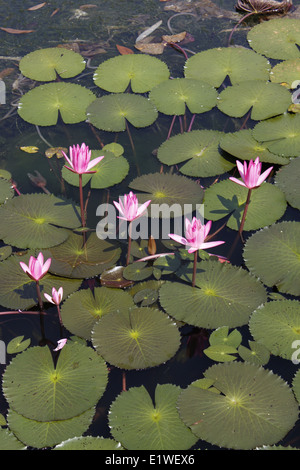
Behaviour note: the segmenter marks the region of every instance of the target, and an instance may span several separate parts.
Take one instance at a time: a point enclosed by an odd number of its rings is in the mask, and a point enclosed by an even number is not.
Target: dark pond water
[[[186,45],[188,56],[209,48],[227,46],[228,36],[235,22],[225,17],[181,15],[171,18],[176,12],[164,10],[166,3],[155,0],[124,1],[120,0],[93,0],[94,8],[81,8],[81,1],[51,1],[41,8],[34,11],[27,10],[38,3],[37,1],[14,1],[0,3],[0,27],[35,31],[27,34],[11,34],[0,29],[0,73],[6,69],[8,74],[3,77],[6,87],[6,104],[0,106],[0,168],[10,171],[20,192],[26,194],[36,190],[26,174],[37,170],[46,178],[48,191],[60,195],[60,185],[49,165],[49,161],[43,155],[48,143],[52,146],[65,146],[86,142],[92,149],[99,146],[97,138],[85,123],[68,126],[61,124],[40,129],[40,135],[35,127],[22,120],[17,114],[16,103],[21,96],[28,91],[31,85],[28,80],[21,79],[18,67],[19,58],[36,49],[79,42],[90,46],[92,51],[101,47],[100,53],[91,54],[88,69],[73,82],[89,87],[97,93],[91,79],[94,69],[101,62],[118,54],[116,44],[134,49],[135,38],[146,28],[162,19],[162,25],[157,36],[171,33],[170,28],[175,32],[188,31],[194,40]],[[202,352],[208,345],[208,333],[186,325],[182,330],[182,344],[176,356],[164,365],[149,370],[126,372],[126,388],[144,385],[152,396],[157,384],[172,383],[184,388],[199,377],[213,362]],[[139,158],[139,170],[141,174],[159,171],[160,165],[154,152],[166,136],[170,121],[168,117],[161,117],[158,128],[132,129],[132,135]],[[127,191],[129,182],[137,176],[138,171],[127,135],[120,133],[117,141],[122,144],[130,164],[129,174],[121,184],[107,190],[94,190],[89,202],[89,216],[88,225],[92,228],[97,222],[96,209],[99,204],[106,201],[108,196],[112,200]],[[40,343],[40,326],[38,317],[27,315],[5,315],[0,318],[0,338],[6,343],[19,334],[32,339],[32,345]],[[90,435],[111,437],[107,421],[107,409],[122,389],[122,371],[112,368],[108,385],[89,430]],[[215,110],[202,116],[197,121],[195,128],[211,128],[218,130],[234,131],[242,125],[244,119],[232,120]],[[267,366],[290,384],[297,368],[288,361],[273,356]],[[168,65],[173,76],[181,74],[185,58],[179,51],[170,47],[164,51],[162,58]],[[45,322],[48,338],[55,343],[58,328],[55,316],[56,309],[48,308]],[[282,441],[283,445],[300,446],[299,426],[297,425]],[[246,28],[239,28],[234,35],[234,41],[240,45],[247,47]],[[243,264],[241,244],[237,244],[231,258],[231,263],[238,266]],[[231,230],[224,228],[221,239],[226,241],[229,252],[235,237]],[[235,0],[214,0],[218,7],[234,11]],[[299,212],[289,207],[284,216],[284,220],[299,220]],[[29,154],[22,151],[20,146],[38,146],[41,151],[37,154]],[[78,201],[78,188],[67,186],[67,197]],[[5,416],[7,408],[6,400],[0,396],[0,412]],[[102,142],[109,142],[113,139],[109,133],[101,132]],[[201,440],[194,448],[215,448]],[[215,178],[201,179],[203,187],[209,186]],[[247,341],[249,335],[246,327],[240,329],[243,333],[243,340]],[[227,254],[225,249],[216,249],[214,253]],[[177,126],[173,133],[181,131]],[[1,373],[6,365],[1,365]],[[219,179],[227,178],[226,174]]]

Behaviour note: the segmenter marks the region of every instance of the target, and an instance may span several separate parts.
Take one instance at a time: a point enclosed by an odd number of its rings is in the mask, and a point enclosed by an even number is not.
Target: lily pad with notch
[[[247,188],[237,184],[228,179],[213,185],[206,190],[205,195],[205,217],[209,220],[218,220],[229,216],[226,225],[233,230],[238,230],[240,226],[240,222],[243,214],[248,192]],[[244,226],[244,231],[256,230],[272,224],[281,218],[285,212],[287,205],[284,193],[277,187],[272,184],[264,182],[260,187],[254,189],[251,194],[251,198]]]
[[[158,149],[157,157],[160,162],[169,165],[175,165],[186,162],[179,167],[179,171],[186,176],[201,177],[208,177],[222,174],[230,170],[234,167],[235,163],[225,158],[221,153],[219,147],[220,140],[224,136],[223,132],[210,130],[196,130],[173,136],[162,144]]]
[[[275,444],[283,438],[293,427],[298,417],[298,406],[291,389],[281,377],[253,364],[234,361],[227,363],[213,365],[204,372],[205,378],[213,380],[213,388],[220,392],[216,393],[210,389],[202,389],[192,383],[180,394],[178,401],[179,416],[198,438],[223,448],[246,450],[254,449],[258,446]],[[290,413],[285,413],[288,407]]]
[[[243,116],[251,109],[251,120],[263,120],[285,113],[291,103],[291,96],[289,90],[277,83],[273,83],[265,81],[252,80],[248,80],[226,88],[219,94],[217,107],[220,111],[232,117],[239,118]]]
[[[147,55],[139,54],[130,54],[128,55],[123,55],[111,58],[101,63],[96,70],[93,78],[96,85],[105,90],[114,93],[120,93],[125,92],[129,85],[134,93],[146,93],[159,83],[169,79],[170,73],[166,64],[158,58]]]
[[[52,48],[45,48],[34,51],[24,56],[19,63],[20,72],[25,76],[33,80],[46,82],[49,81],[56,80],[58,74],[63,79],[64,79],[76,76],[84,70],[86,65],[85,61],[80,54],[68,49],[59,47]]]
[[[257,365],[262,366],[268,363],[270,359],[270,352],[268,348],[264,345],[259,342],[255,341],[248,341],[249,349],[243,345],[238,346],[238,353],[241,358],[246,362],[252,363]]]
[[[89,122],[99,129],[106,131],[120,132],[126,130],[126,120],[135,127],[140,128],[150,126],[157,119],[158,115],[157,110],[152,102],[143,96],[126,93],[116,94],[106,95],[96,99],[87,107],[87,117]]]
[[[172,358],[177,351],[180,345],[180,334],[174,322],[162,311],[149,307],[135,307],[127,309],[122,309],[118,312],[113,312],[103,316],[100,319],[94,326],[92,333],[92,343],[98,353],[110,364],[122,369],[132,370],[133,369],[144,369],[157,366],[164,363]]]
[[[250,272],[261,279],[264,284],[270,287],[276,286],[280,292],[295,295],[300,295],[299,277],[300,273],[300,222],[292,221],[284,221],[265,228],[253,234],[246,242],[243,255],[245,263]]]
[[[9,200],[5,204],[0,207],[0,215],[5,224],[2,224],[0,230],[0,238],[6,243],[19,248],[29,248],[33,249],[38,248],[42,249],[57,245],[65,241],[68,237],[70,233],[69,229],[74,229],[80,226],[80,220],[78,208],[73,204],[53,195],[43,194],[25,194]]]
[[[300,157],[298,157],[289,162],[287,166],[280,168],[277,172],[275,176],[275,184],[282,190],[286,197],[287,201],[291,206],[300,210],[300,192],[299,183],[300,161]]]
[[[32,124],[40,126],[49,126],[57,124],[59,115],[65,124],[75,124],[86,120],[86,109],[96,98],[94,94],[88,89],[77,84],[61,82],[56,82],[38,86],[24,94],[20,100],[18,106],[18,113],[22,119]]]
[[[220,87],[224,80],[228,75],[232,85],[248,80],[268,80],[271,66],[266,58],[249,49],[241,47],[223,47],[205,50],[195,54],[186,61],[185,68],[185,77],[202,80],[210,84],[215,87]]]

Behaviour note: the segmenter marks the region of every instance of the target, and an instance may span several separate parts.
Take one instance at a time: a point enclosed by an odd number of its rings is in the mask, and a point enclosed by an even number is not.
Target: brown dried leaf
[[[151,43],[147,44],[141,43],[136,43],[135,46],[136,49],[143,53],[154,54],[154,55],[158,54],[162,54],[164,50],[165,46],[165,44],[163,43]]]
[[[41,3],[27,9],[29,11],[34,11],[39,9],[46,5],[46,2],[42,2],[44,3]]]
[[[133,53],[135,52],[131,50],[131,49],[124,46],[118,45],[117,43],[116,47],[121,55],[135,54]]]
[[[0,27],[0,29],[11,34],[16,34],[31,33],[35,31],[33,30],[21,30],[17,29],[9,28]]]
[[[168,43],[175,43],[183,41],[185,38],[187,33],[186,34],[186,31],[172,35],[166,35],[162,36],[163,41],[167,42]]]
[[[0,73],[0,79],[1,79],[9,75],[16,70],[13,68],[7,68],[3,69]]]
[[[60,9],[61,8],[58,8],[54,10],[50,16],[51,17],[52,17],[56,14],[57,14]]]

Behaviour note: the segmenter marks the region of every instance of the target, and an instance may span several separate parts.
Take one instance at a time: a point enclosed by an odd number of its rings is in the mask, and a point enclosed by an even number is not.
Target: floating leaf
[[[205,217],[210,220],[218,220],[231,214],[227,221],[227,226],[234,230],[238,230],[243,213],[248,193],[248,189],[227,179],[213,185],[205,191]],[[280,219],[285,212],[287,204],[283,192],[277,187],[269,183],[265,183],[251,192],[251,200],[247,214],[244,229],[245,231],[254,230],[270,225]]]
[[[180,345],[180,334],[175,324],[166,314],[159,310],[148,307],[136,307],[129,310],[111,313],[107,315],[102,316],[99,321],[95,324],[92,334],[92,342],[98,353],[109,363],[117,367],[124,369],[143,369],[156,366],[165,362],[172,358],[177,351]]]
[[[284,165],[288,164],[289,160],[285,158],[270,152],[267,148],[266,144],[258,141],[254,139],[251,129],[243,129],[236,132],[224,134],[220,141],[220,147],[227,152],[235,157],[240,160],[255,160],[258,155],[261,162],[276,163],[274,164]]]
[[[126,267],[123,272],[123,275],[126,279],[136,281],[140,281],[144,280],[152,275],[153,270],[152,266],[147,266],[147,262],[137,262],[126,266]]]
[[[0,204],[6,203],[5,202],[9,199],[11,199],[14,195],[14,191],[12,187],[12,183],[6,179],[0,177]]]
[[[232,117],[243,117],[251,108],[251,120],[260,120],[267,119],[280,114],[284,113],[287,109],[291,102],[291,96],[289,90],[276,83],[267,82],[255,80],[248,80],[233,86],[228,87],[221,92],[218,98],[218,108],[224,113]]]
[[[10,450],[8,451],[17,450],[26,450],[26,448],[22,442],[16,439],[15,435],[9,430],[7,429],[0,428],[0,450]]]
[[[41,347],[37,346],[28,349],[17,355],[6,368],[3,378],[3,391],[11,409],[29,419],[43,421],[64,420],[77,416],[86,411],[96,404],[103,394],[106,387],[108,374],[106,366],[102,358],[91,348],[78,343],[68,342],[60,352],[55,368],[49,346]]]
[[[30,344],[31,343],[31,339],[29,338],[24,341],[23,342],[24,336],[24,335],[13,338],[7,345],[7,346],[6,350],[8,354],[14,354],[19,353],[26,349]]]
[[[150,289],[143,289],[135,294],[134,299],[134,301],[137,305],[139,302],[141,307],[145,307],[154,304],[158,298],[158,292],[154,290]]]
[[[111,405],[109,416],[109,423],[112,435],[123,444],[126,449],[131,450],[179,450],[188,449],[195,443],[197,439],[189,429],[184,425],[179,416],[176,405],[177,399],[181,389],[175,385],[169,384],[157,384],[155,391],[154,405],[150,396],[144,386],[138,387],[133,387],[119,395]]]
[[[130,83],[133,93],[143,93],[147,92],[159,83],[169,78],[170,73],[166,64],[157,58],[140,54],[128,54],[111,58],[101,63],[95,72],[94,77],[94,81],[96,85],[105,90],[114,93],[124,93]]]
[[[202,80],[209,83],[215,87],[219,87],[228,75],[232,84],[236,84],[248,80],[268,80],[269,76],[270,64],[266,59],[253,51],[242,47],[212,48],[195,54],[186,61],[185,68],[185,77]]]
[[[222,156],[219,150],[219,145],[220,141],[223,136],[222,132],[210,130],[196,130],[173,136],[162,144],[158,149],[157,157],[160,162],[169,165],[174,165],[179,164],[188,160],[188,162],[179,167],[179,171],[185,175],[197,177],[207,177],[222,174],[232,169],[235,164]]]
[[[102,286],[121,288],[128,287],[135,283],[134,282],[126,279],[123,276],[124,267],[122,266],[115,266],[107,270],[103,271],[100,277],[100,281]]]
[[[74,278],[84,278],[93,277],[101,273],[116,263],[120,256],[121,252],[120,248],[105,240],[99,239],[95,233],[91,233],[88,237],[85,246],[82,246],[82,235],[78,234],[71,234],[65,242],[44,252],[45,256],[51,257],[52,260],[50,268],[50,272],[57,275]]]
[[[12,247],[8,245],[7,245],[0,247],[0,261],[2,261],[9,257],[11,255],[12,251]]]
[[[177,78],[178,79],[167,80],[162,82],[151,90],[149,94],[149,97],[154,103],[159,112],[169,115],[184,115],[187,107],[191,113],[203,113],[213,108],[217,102],[217,93],[215,88],[204,82],[195,79]]]
[[[61,314],[63,322],[66,328],[74,334],[89,340],[91,336],[91,332],[95,323],[99,320],[99,318],[111,312],[117,311],[121,308],[129,308],[135,306],[131,295],[125,291],[113,289],[106,287],[95,287],[92,293],[91,289],[76,291],[66,299],[61,308]]]
[[[277,18],[264,22],[263,22],[251,28],[247,36],[247,39],[251,48],[269,58],[276,59],[291,59],[300,57],[299,48],[296,46],[300,45],[300,34],[299,30],[300,20],[298,19],[284,18]]]
[[[232,347],[237,348],[240,344],[242,340],[242,336],[240,332],[236,329],[232,330],[229,334],[229,329],[226,325],[217,329],[211,333],[209,338],[209,342],[211,346],[220,345],[228,345]]]
[[[295,300],[270,301],[261,306],[252,313],[249,322],[250,331],[255,341],[264,345],[269,350],[271,354],[287,359],[291,360],[294,351],[293,346],[294,341],[300,340],[300,302]]]
[[[63,79],[72,77],[82,72],[86,65],[83,57],[79,54],[71,50],[58,47],[53,48],[39,49],[26,55],[20,60],[19,65],[20,70],[23,75],[33,80],[43,81],[43,82],[56,80],[57,74]]]
[[[27,146],[23,147],[20,147],[21,150],[27,153],[37,153],[39,150],[39,148],[35,146]]]
[[[0,29],[8,33],[13,34],[25,34],[35,32],[34,30],[24,30],[16,29],[12,28],[0,27]]]
[[[67,154],[68,153],[68,149],[64,147],[50,147],[52,148],[48,148],[45,152],[45,154],[47,158],[52,158],[55,154],[58,159],[63,158],[64,158],[63,152]]]
[[[275,65],[272,69],[270,73],[270,78],[271,82],[278,83],[284,83],[288,88],[292,88],[292,85],[295,80],[299,80],[300,74],[300,56],[299,58],[286,60]]]
[[[265,228],[253,234],[246,242],[243,255],[247,267],[253,274],[261,279],[264,284],[271,287],[275,285],[280,292],[288,293],[294,295],[300,295],[300,287],[299,283],[300,269],[300,222],[290,222],[284,221]]]
[[[300,210],[300,191],[299,184],[300,161],[299,157],[291,161],[286,167],[280,168],[276,174],[275,179],[275,183],[283,192],[288,202],[291,206],[296,208]]]
[[[256,124],[253,130],[253,135],[255,139],[264,143],[269,151],[284,157],[297,156],[300,152],[300,116],[298,113],[294,114],[286,113],[280,116]]]
[[[150,126],[157,118],[158,114],[156,109],[150,101],[142,96],[125,93],[124,94],[120,93],[120,94],[102,96],[101,98],[97,98],[87,109],[88,121],[96,127],[102,130],[119,132],[126,130],[126,121],[138,128]],[[119,56],[122,57],[129,57],[127,56]]]
[[[261,445],[271,445],[281,440],[294,425],[298,417],[298,406],[291,390],[285,381],[275,374],[272,374],[267,370],[252,364],[236,362],[214,365],[205,371],[204,376],[209,379],[213,379],[213,385],[220,393],[213,393],[210,389],[204,390],[191,384],[187,389],[183,390],[178,400],[179,414],[184,423],[191,428],[192,432],[200,439],[224,448],[243,450],[253,449]]]
[[[113,450],[123,450],[123,449],[120,443],[110,438],[105,438],[97,436],[96,437],[92,436],[81,436],[79,437],[71,438],[66,441],[62,442],[56,446],[53,450]]]
[[[258,366],[267,364],[269,361],[270,357],[270,353],[268,349],[262,344],[258,342],[254,341],[249,341],[249,348],[246,347],[242,345],[239,346],[238,351],[238,352],[240,356],[244,361],[258,365]]]
[[[205,355],[209,357],[211,359],[218,362],[224,362],[233,361],[237,359],[237,355],[238,353],[237,349],[229,345],[225,344],[215,344],[217,345],[210,346],[204,350]]]
[[[150,43],[136,42],[135,44],[135,48],[139,50],[141,52],[147,54],[155,54],[153,55],[162,54],[164,51],[165,47],[165,43],[161,42],[162,43]]]
[[[295,396],[298,402],[300,403],[300,369],[298,369],[293,379],[292,385]]]
[[[183,176],[167,173],[155,173],[151,174],[143,175],[134,179],[129,185],[132,190],[143,191],[136,194],[140,203],[142,203],[151,198],[151,204],[149,208],[152,217],[167,217],[182,216],[182,211],[185,204],[189,204],[194,208],[197,204],[201,204],[204,192],[200,185],[193,181]],[[158,205],[154,207],[157,209],[158,215],[152,209],[152,205]]]
[[[95,95],[88,89],[76,84],[61,82],[56,82],[38,86],[24,94],[19,102],[18,109],[18,114],[26,121],[34,125],[45,126],[55,125],[60,115],[65,124],[72,124],[84,121],[86,120],[86,109],[95,99]]]
[[[0,216],[5,222],[0,229],[0,237],[6,243],[21,248],[47,248],[61,243],[67,239],[69,235],[69,228],[77,228],[80,224],[77,209],[71,204],[53,195],[41,194],[26,194],[10,200],[0,207]]]
[[[229,264],[224,264],[209,260],[199,262],[196,278],[195,287],[177,282],[167,282],[160,287],[159,295],[160,303],[166,312],[177,320],[202,328],[214,329],[226,325],[231,329],[248,323],[249,316],[256,307],[267,300],[265,288],[254,276],[250,276],[247,271]],[[193,267],[191,262],[188,269],[182,270],[181,278],[191,282]]]
[[[121,45],[116,44],[116,47],[121,55],[135,54],[133,53],[135,52],[131,49]]]

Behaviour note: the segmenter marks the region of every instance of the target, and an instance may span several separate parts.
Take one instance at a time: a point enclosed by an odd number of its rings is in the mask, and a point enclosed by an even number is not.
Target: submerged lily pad
[[[105,90],[114,93],[125,92],[130,83],[131,89],[134,93],[145,93],[162,81],[168,80],[170,73],[166,64],[157,58],[141,54],[130,54],[128,55],[123,55],[111,58],[101,63],[96,70],[93,78],[96,85]]]
[[[292,345],[294,341],[300,340],[300,302],[296,300],[280,300],[266,303],[254,311],[251,316],[249,322],[249,328],[254,340],[262,344],[267,347],[271,354],[287,359],[291,360],[294,352]]]
[[[176,402],[181,391],[180,387],[170,384],[157,384],[155,391],[155,395],[154,402],[144,386],[138,387],[133,387],[119,395],[110,406],[109,421],[110,429],[114,438],[122,443],[127,450],[181,450],[188,449],[196,443],[197,439],[190,430],[181,420],[177,411]]]
[[[64,420],[77,416],[86,411],[96,404],[103,394],[107,385],[108,373],[104,360],[91,348],[78,343],[68,342],[60,352],[56,366],[54,366],[52,355],[48,346],[42,347],[37,346],[30,348],[16,356],[7,367],[3,376],[3,391],[7,401],[12,409],[26,418],[42,421]]]
[[[66,328],[71,332],[76,335],[84,338],[90,340],[91,336],[91,332],[95,323],[99,320],[99,318],[111,312],[117,311],[121,308],[129,308],[134,306],[134,302],[131,295],[127,292],[106,287],[96,287],[93,291],[86,289],[75,292],[66,299],[61,308],[61,317]]]
[[[57,124],[59,114],[65,124],[72,124],[81,122],[86,120],[86,109],[96,98],[94,94],[88,89],[77,84],[61,82],[56,82],[38,86],[23,95],[19,102],[18,109],[18,113],[22,119],[32,124],[42,126],[48,126]]]
[[[300,163],[300,158],[298,157],[291,161],[286,167],[280,168],[276,174],[275,179],[275,184],[283,191],[288,202],[291,206],[296,208],[300,210],[300,189],[299,185]]]
[[[158,149],[157,157],[160,162],[169,165],[175,165],[184,162],[188,159],[188,162],[179,167],[179,171],[185,175],[197,177],[207,177],[222,174],[232,169],[235,163],[228,160],[223,157],[219,150],[219,143],[224,134],[220,131],[206,130],[196,130],[174,136],[163,143]]]
[[[99,321],[95,324],[92,334],[92,341],[93,345],[99,354],[109,363],[117,367],[124,369],[143,369],[159,365],[171,359],[177,351],[180,345],[180,334],[175,324],[166,314],[159,310],[148,307],[136,307],[118,312],[110,313],[101,317]]]
[[[246,265],[252,274],[260,278],[266,285],[271,287],[275,285],[280,292],[288,293],[294,295],[300,295],[300,286],[299,282],[300,272],[300,222],[296,222],[284,221],[265,228],[253,234],[247,241],[245,245],[243,254]]]
[[[69,235],[69,229],[73,229],[80,226],[80,220],[78,210],[75,206],[53,195],[41,194],[24,194],[10,200],[0,207],[0,216],[2,220],[5,220],[5,224],[1,224],[0,233],[0,237],[4,242],[19,248],[47,248],[61,243],[67,239]]]
[[[200,185],[184,176],[167,173],[154,173],[140,176],[134,179],[128,186],[133,190],[142,192],[136,193],[140,204],[150,199],[151,203],[148,209],[151,213],[151,217],[167,217],[182,216],[182,212],[185,204],[190,204],[194,209],[197,204],[201,204],[204,192]],[[178,215],[178,207],[180,210]]]
[[[214,365],[204,372],[205,378],[213,380],[213,386],[219,393],[199,388],[192,383],[188,388],[182,391],[178,401],[179,413],[182,420],[198,438],[221,447],[241,450],[254,449],[258,446],[274,444],[282,439],[293,426],[298,418],[298,405],[289,386],[281,377],[253,364],[236,362]]]
[[[185,66],[185,77],[202,80],[209,83],[215,87],[219,87],[228,75],[232,84],[236,84],[248,80],[268,80],[269,76],[270,65],[267,59],[249,49],[238,47],[223,48],[215,48],[200,52],[194,55],[187,60]]]
[[[248,189],[235,183],[228,179],[215,184],[206,190],[205,195],[205,217],[209,220],[218,220],[231,214],[227,221],[227,227],[238,231],[243,214],[245,205],[247,199]],[[285,212],[287,204],[284,194],[279,188],[269,183],[263,183],[260,187],[256,188],[252,191],[244,227],[244,231],[255,230],[270,225],[280,219]]]
[[[82,185],[85,186],[90,180],[90,188],[99,189],[107,188],[120,183],[127,175],[129,171],[129,164],[125,157],[121,156],[116,156],[111,152],[107,150],[91,150],[91,161],[100,156],[104,156],[104,158],[96,165],[91,170],[96,172],[92,174],[82,174]],[[79,179],[78,174],[74,173],[64,167],[62,169],[62,178],[70,184],[74,186],[79,186]]]
[[[23,75],[33,80],[42,81],[51,81],[57,79],[57,74],[64,79],[72,77],[83,71],[86,65],[83,58],[80,54],[68,49],[55,47],[51,48],[40,49],[26,55],[20,60],[19,65],[20,70]]]
[[[253,135],[255,139],[264,143],[269,151],[284,157],[290,157],[298,156],[300,152],[300,117],[299,113],[294,114],[286,113],[281,116],[276,117],[256,124],[253,130]]]
[[[50,272],[56,275],[74,278],[84,278],[93,277],[101,273],[116,263],[119,258],[122,250],[117,246],[105,240],[99,239],[95,233],[88,234],[85,246],[83,248],[83,239],[82,235],[72,233],[65,242],[44,252],[45,256],[51,257],[52,260],[50,268]]]
[[[261,54],[269,58],[276,59],[291,59],[300,57],[299,48],[296,46],[300,45],[300,31],[299,27],[300,23],[300,19],[282,18],[276,18],[265,22],[263,22],[251,28],[247,36],[247,39],[252,49]]]
[[[228,87],[221,92],[218,98],[218,108],[224,113],[232,117],[243,117],[251,108],[251,120],[260,120],[267,119],[286,112],[291,102],[291,96],[289,90],[280,85],[281,84],[255,80],[248,80],[233,86]]]
[[[88,121],[96,127],[102,130],[118,132],[126,130],[126,120],[135,127],[140,128],[149,126],[158,118],[158,113],[154,105],[147,99],[142,96],[125,93],[121,94],[116,94],[106,95],[96,99],[87,109],[87,113]]]
[[[204,82],[194,79],[179,78],[170,80],[161,83],[151,90],[149,97],[154,103],[159,112],[169,115],[184,115],[187,107],[191,113],[203,113],[212,109],[217,104],[217,93],[215,88]]]
[[[251,313],[259,305],[267,300],[267,295],[264,287],[254,276],[250,276],[248,272],[240,268],[230,265],[209,260],[198,263],[195,287],[180,282],[167,282],[160,287],[159,295],[160,303],[166,312],[177,320],[202,328],[214,329],[226,325],[231,328],[247,324]],[[191,262],[189,268],[182,270],[181,278],[191,283],[193,268]]]
[[[243,160],[255,160],[259,156],[260,161],[263,162],[273,163],[281,165],[285,165],[289,163],[289,159],[275,154],[270,152],[267,148],[266,144],[258,141],[254,138],[251,129],[243,129],[236,132],[231,133],[227,133],[221,138],[220,143],[220,147],[224,150],[238,159]]]

